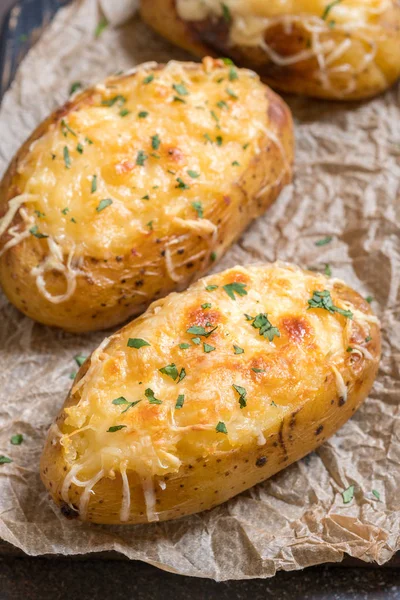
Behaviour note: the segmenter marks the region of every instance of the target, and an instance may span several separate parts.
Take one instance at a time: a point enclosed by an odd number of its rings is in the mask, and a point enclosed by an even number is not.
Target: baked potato
[[[41,461],[41,478],[64,515],[98,523],[141,523],[175,518],[211,508],[267,478],[316,448],[346,422],[365,399],[374,381],[380,357],[380,327],[367,302],[342,282],[283,263],[233,268],[202,279],[180,294],[174,293],[153,303],[147,312],[104,341],[80,369],[66,403],[49,432]]]
[[[94,330],[113,326],[144,310],[149,303],[175,289],[183,289],[216,261],[254,218],[259,217],[276,198],[283,186],[291,180],[293,153],[293,129],[290,111],[282,100],[262,83],[252,71],[236,69],[220,60],[205,58],[202,64],[171,62],[164,66],[148,62],[130,73],[109,78],[105,82],[79,94],[40,125],[14,158],[0,186],[0,282],[10,301],[30,318],[74,332]]]
[[[141,0],[142,18],[159,33],[175,43],[201,56],[208,54],[231,57],[238,64],[255,69],[271,86],[280,90],[329,99],[354,100],[371,97],[385,90],[400,77],[400,2],[396,0],[228,0],[221,2],[214,0]]]

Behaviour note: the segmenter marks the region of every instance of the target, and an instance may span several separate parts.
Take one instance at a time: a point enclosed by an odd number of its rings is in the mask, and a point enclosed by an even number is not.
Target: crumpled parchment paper
[[[254,261],[282,259],[322,269],[328,262],[334,276],[344,279],[363,294],[374,296],[373,307],[382,320],[384,336],[382,365],[374,389],[361,409],[337,434],[314,453],[272,478],[209,512],[166,523],[137,526],[100,526],[65,520],[50,501],[40,482],[38,464],[44,437],[71,384],[70,374],[77,369],[73,357],[79,353],[87,354],[99,344],[105,334],[71,335],[38,325],[20,314],[0,296],[0,453],[11,457],[14,462],[0,466],[0,537],[30,554],[79,554],[110,549],[180,574],[225,580],[272,576],[279,569],[292,570],[323,562],[341,561],[345,554],[383,564],[400,548],[400,203],[400,124],[399,87],[370,102],[350,105],[289,97],[296,123],[297,143],[296,175],[293,186],[287,187],[273,207],[242,236],[216,269]],[[0,174],[27,135],[49,112],[67,99],[70,84],[78,79],[87,85],[144,60],[184,59],[188,56],[151,33],[135,16],[134,0],[81,0],[61,10],[22,64],[12,87],[5,96],[0,113]],[[100,3],[112,24],[96,39],[93,33],[101,17]],[[355,498],[346,505],[340,492],[355,484]],[[19,446],[10,445],[10,436],[22,432],[25,441]],[[330,234],[334,240],[325,246],[315,246],[316,241]],[[380,502],[371,492],[380,492]]]

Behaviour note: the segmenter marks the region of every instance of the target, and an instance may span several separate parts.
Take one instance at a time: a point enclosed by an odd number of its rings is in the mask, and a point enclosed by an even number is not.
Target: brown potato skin
[[[313,74],[318,65],[316,59],[309,59],[290,66],[281,66],[273,63],[261,49],[256,47],[231,45],[229,41],[229,27],[223,20],[183,21],[178,14],[175,0],[141,0],[141,14],[144,21],[158,33],[173,43],[199,56],[210,55],[215,57],[228,56],[238,65],[255,70],[268,85],[279,91],[305,95],[318,98],[355,101],[374,97],[393,85],[400,75],[400,67],[387,74],[385,84],[369,83],[364,72],[360,74],[354,91],[342,97],[334,96],[329,90],[325,90],[320,83],[313,78]],[[275,51],[286,56],[305,50],[308,42],[301,28],[294,26],[291,34],[287,34],[281,25],[266,32],[265,41],[273,47]],[[382,16],[381,25],[383,31],[400,53],[400,5],[395,5]]]
[[[70,299],[58,304],[49,303],[37,290],[35,280],[30,270],[40,263],[47,254],[46,240],[38,239],[31,236],[7,251],[0,258],[0,284],[9,301],[27,316],[43,324],[58,327],[71,332],[82,332],[110,328],[145,310],[149,303],[173,291],[185,289],[193,280],[201,276],[214,264],[210,254],[192,262],[180,270],[185,275],[178,285],[170,279],[162,256],[168,243],[179,237],[182,232],[178,227],[174,236],[160,239],[157,244],[150,240],[139,248],[142,259],[131,253],[104,261],[88,256],[84,257],[81,269],[85,275],[78,276],[76,290]],[[232,183],[227,199],[228,210],[215,211],[212,217],[214,223],[221,221],[216,247],[218,260],[253,220],[262,215],[278,196],[283,187],[291,181],[294,146],[293,124],[290,110],[280,97],[267,87],[266,93],[270,103],[268,113],[272,133],[278,138],[282,146],[286,161],[277,145],[265,136],[265,151],[254,157],[247,170],[240,179]],[[72,111],[89,100],[93,90],[83,92],[52,114],[35,130],[14,157],[0,185],[0,218],[7,212],[8,201],[19,193],[15,183],[18,166],[29,150],[31,144],[45,133],[50,124],[58,122]],[[53,295],[64,294],[65,282],[63,275],[54,270],[46,273],[46,288]],[[185,245],[185,254],[191,256],[209,246],[211,234],[202,238],[193,234]],[[146,278],[142,265],[144,257],[146,263],[154,263],[151,269],[156,275]],[[146,292],[149,300],[144,302],[134,295],[135,290]],[[277,181],[256,199],[255,196],[266,183]],[[0,238],[0,249],[10,238],[7,232]],[[9,227],[14,226],[22,220],[18,212]]]
[[[224,453],[197,458],[192,464],[182,466],[178,473],[162,478],[167,483],[164,491],[157,485],[159,478],[154,476],[154,487],[156,495],[156,509],[160,514],[159,520],[169,520],[210,509],[226,501],[250,487],[267,479],[317,448],[340,428],[358,409],[370,391],[377,373],[381,348],[380,327],[374,323],[371,327],[371,340],[368,347],[374,360],[350,381],[352,385],[346,403],[336,395],[323,394],[318,400],[311,399],[285,417],[278,428],[270,432],[263,447],[258,445],[244,446],[229,453]],[[66,518],[79,518],[79,512],[71,509],[61,498],[61,489],[68,466],[56,435],[50,430],[41,459],[40,473],[43,483]],[[122,479],[118,472],[115,479],[103,478],[95,485],[95,494],[91,498],[85,520],[105,524],[121,524],[119,513],[122,494]],[[128,524],[148,523],[141,481],[136,474],[129,472],[128,477],[131,493],[131,508]],[[341,283],[337,291],[340,298],[352,303],[354,307],[366,313],[371,313],[369,306],[359,294]],[[77,509],[83,488],[71,484],[69,495],[71,502]],[[79,392],[74,395],[69,394],[64,409],[79,402]],[[76,381],[83,377],[90,364],[90,357],[78,372]],[[61,428],[67,415],[62,408],[55,423]]]

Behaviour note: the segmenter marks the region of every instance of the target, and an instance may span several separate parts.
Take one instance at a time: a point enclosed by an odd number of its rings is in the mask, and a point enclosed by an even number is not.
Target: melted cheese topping
[[[119,470],[123,478],[122,521],[128,517],[129,487],[125,480],[127,470],[138,473],[144,486],[149,520],[155,520],[153,477],[177,472],[182,465],[215,452],[227,452],[251,443],[265,444],[264,433],[278,427],[283,417],[312,398],[316,400],[325,395],[346,401],[348,388],[356,378],[352,370],[352,356],[346,351],[354,330],[362,341],[372,332],[362,311],[341,300],[339,291],[344,285],[288,265],[277,264],[269,266],[237,267],[201,280],[181,294],[173,294],[153,304],[145,314],[105,341],[92,356],[89,370],[72,391],[80,396],[77,404],[65,409],[67,417],[62,427],[62,444],[66,460],[71,467],[62,490],[68,502],[68,485],[78,477],[85,489],[99,471],[111,477]],[[329,290],[335,306],[353,310],[353,320],[320,308],[308,310],[308,301],[316,291]],[[270,323],[280,331],[271,341],[253,326],[253,319],[261,313],[267,313]],[[358,367],[376,359],[368,351],[364,352],[359,343]],[[127,346],[129,338],[144,340],[148,344],[137,348]],[[177,369],[171,376],[159,370],[173,364]],[[217,430],[218,422],[225,425],[227,434]],[[232,282],[239,291],[230,297]]]
[[[176,223],[186,225],[189,233],[208,234],[217,228],[210,220],[217,204],[229,187],[246,169],[251,159],[259,149],[268,106],[264,87],[254,73],[240,69],[237,79],[229,81],[229,67],[222,62],[209,59],[199,65],[171,62],[159,71],[152,65],[141,66],[133,74],[109,79],[76,101],[76,106],[50,126],[43,136],[36,141],[19,165],[16,185],[30,201],[26,209],[39,233],[52,239],[66,257],[73,251],[73,266],[79,257],[88,256],[103,259],[140,251],[140,246],[151,234],[161,238],[174,234]],[[4,228],[9,224],[16,211],[16,199],[12,199]],[[49,254],[56,255],[49,246]]]
[[[380,17],[396,4],[391,0],[341,0],[337,3],[328,0],[227,0],[223,3],[211,0],[176,0],[177,11],[180,17],[187,21],[200,21],[207,18],[225,19],[229,24],[230,43],[239,46],[260,47],[272,62],[284,68],[311,59],[316,59],[318,67],[315,75],[324,89],[339,97],[352,93],[357,85],[355,77],[363,72],[377,57],[380,44],[386,44],[380,26]],[[284,33],[288,36],[295,34],[294,27],[303,29],[308,39],[308,45],[302,50],[291,53],[281,43],[282,53],[277,52],[265,39],[269,29],[282,25]],[[385,64],[383,60],[382,78]],[[347,81],[347,86],[342,84]]]

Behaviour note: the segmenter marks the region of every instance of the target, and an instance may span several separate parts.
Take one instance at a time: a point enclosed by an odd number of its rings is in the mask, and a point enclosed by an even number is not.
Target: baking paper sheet
[[[345,554],[383,564],[400,548],[400,293],[400,193],[400,126],[399,87],[368,103],[343,104],[288,97],[295,118],[297,138],[296,174],[293,186],[286,188],[274,206],[242,236],[216,269],[262,260],[286,260],[323,269],[328,262],[333,272],[365,295],[374,296],[373,307],[383,322],[383,361],[374,389],[361,409],[335,436],[314,453],[272,478],[209,512],[171,522],[139,526],[100,526],[65,520],[50,501],[39,480],[38,463],[46,431],[63,402],[71,383],[70,374],[76,370],[73,355],[91,353],[105,334],[72,335],[41,326],[22,316],[0,296],[0,453],[11,457],[14,462],[0,466],[0,536],[29,554],[79,554],[114,549],[132,559],[139,559],[180,574],[225,580],[272,576],[279,569],[291,570],[328,561],[341,561]],[[134,16],[133,0],[102,1],[111,24],[97,39],[93,33],[101,17],[99,0],[81,0],[62,10],[21,65],[14,84],[5,97],[0,111],[0,173],[29,133],[53,109],[66,100],[71,83],[78,80],[87,85],[144,60],[186,59],[187,55],[155,36]],[[344,505],[341,491],[355,484],[355,500]],[[11,446],[9,439],[15,432],[25,435],[21,446]],[[314,242],[330,234],[334,240],[319,248]],[[380,502],[371,492],[378,490]]]

